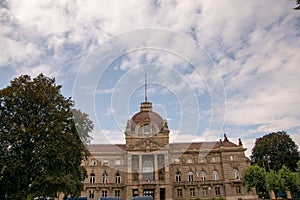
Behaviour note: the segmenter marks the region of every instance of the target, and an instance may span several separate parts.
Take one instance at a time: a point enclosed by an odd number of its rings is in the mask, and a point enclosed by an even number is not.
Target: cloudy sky
[[[250,156],[255,139],[268,133],[284,130],[300,145],[300,55],[300,12],[291,9],[296,6],[294,0],[260,0],[176,1],[133,1],[68,0],[56,1],[14,0],[10,1],[0,0],[0,89],[6,87],[11,79],[22,74],[28,74],[33,77],[40,73],[56,78],[57,83],[61,84],[63,94],[74,99],[77,107],[90,115],[95,124],[94,138],[93,143],[124,143],[124,130],[128,119],[139,110],[139,103],[145,100],[144,89],[145,74],[147,74],[147,99],[153,103],[153,109],[167,119],[171,133],[171,142],[212,141],[221,139],[225,131],[231,141],[236,142],[241,138]]]

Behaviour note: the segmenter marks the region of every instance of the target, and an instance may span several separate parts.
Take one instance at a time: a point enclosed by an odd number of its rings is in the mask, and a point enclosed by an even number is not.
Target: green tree
[[[282,131],[283,132],[276,132],[270,133],[260,138],[256,139],[255,145],[252,150],[251,161],[252,159],[252,164],[256,164],[265,168],[268,172],[271,168],[276,171],[280,170],[283,165],[285,165],[293,171],[296,169],[296,164],[300,159],[297,145],[295,143],[286,132]]]
[[[257,165],[253,165],[249,167],[243,172],[243,183],[249,191],[253,188],[255,188],[257,194],[260,195],[261,193],[266,191],[266,174],[265,170]]]
[[[275,195],[274,191],[280,191],[283,187],[283,180],[276,171],[272,170],[271,169],[268,173],[267,171],[266,178],[266,184],[268,189],[270,193],[271,198],[273,199],[275,196],[272,197],[272,195]]]
[[[294,173],[284,165],[283,166],[278,172],[278,176],[279,174],[280,179],[282,179],[282,184],[280,189],[283,191],[287,191],[285,192],[290,193],[290,191],[292,191],[296,189],[296,174]]]
[[[297,10],[300,10],[300,0],[296,0],[296,2],[297,6],[293,9]]]
[[[297,162],[296,178],[296,184],[299,191],[300,189],[300,161]]]
[[[89,141],[88,133],[93,129],[93,125],[87,115],[82,113],[78,110],[74,110],[74,104],[72,100],[63,96],[60,91],[61,86],[55,84],[55,79],[46,77],[42,74],[33,79],[26,75],[21,76],[12,80],[9,86],[0,91],[0,174],[0,194],[8,198],[15,199],[26,199],[26,197],[45,196],[54,197],[58,192],[62,192],[66,194],[79,195],[82,187],[82,180],[84,180],[86,174],[85,170],[81,165],[82,160],[87,154],[87,150],[84,144]],[[84,138],[82,143],[80,137]],[[73,115],[72,111],[77,114]]]

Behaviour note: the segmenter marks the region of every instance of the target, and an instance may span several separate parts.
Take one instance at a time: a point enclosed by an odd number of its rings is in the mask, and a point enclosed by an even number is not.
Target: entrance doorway
[[[154,200],[154,189],[144,189],[143,195],[146,196],[152,196]]]
[[[160,188],[160,200],[165,200],[165,188]]]

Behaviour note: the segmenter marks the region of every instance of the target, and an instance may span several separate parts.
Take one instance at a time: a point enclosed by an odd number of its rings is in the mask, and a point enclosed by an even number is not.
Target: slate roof
[[[232,147],[237,147],[239,146],[229,141],[222,142],[218,141],[220,142],[202,142],[182,143],[170,143],[169,146],[171,150],[176,151],[198,150],[202,150],[209,149],[207,150],[214,149],[218,149],[220,146],[229,148]],[[121,152],[125,151],[125,144],[93,144],[88,146],[89,151],[92,152]]]

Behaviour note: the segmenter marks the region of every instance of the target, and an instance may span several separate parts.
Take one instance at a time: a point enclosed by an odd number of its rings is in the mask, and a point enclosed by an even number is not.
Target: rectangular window
[[[211,157],[211,162],[214,163],[216,162],[216,158],[215,157]]]
[[[115,176],[115,183],[120,184],[121,182],[121,176]]]
[[[205,163],[205,154],[200,153],[199,156],[199,162],[201,163]]]
[[[174,159],[174,163],[176,164],[180,164],[180,159],[176,159],[178,158]]]
[[[107,197],[107,191],[105,190],[103,191],[102,192],[102,197]]]
[[[182,189],[177,189],[177,197],[182,197]]]
[[[95,191],[91,190],[89,192],[89,198],[94,198],[94,192]]]
[[[181,175],[180,174],[176,174],[175,178],[176,180],[176,182],[181,182]]]
[[[94,184],[95,182],[95,177],[96,176],[92,175],[90,177],[90,184]]]
[[[231,155],[233,156],[230,156],[230,160],[233,161],[237,160],[237,157],[235,155]]]
[[[194,197],[195,195],[195,188],[190,188],[190,197]]]
[[[115,165],[118,165],[116,166],[121,165],[121,159],[120,161],[119,159],[115,161]]]
[[[241,194],[241,186],[236,186],[236,192],[237,194]]]
[[[97,164],[96,160],[91,160],[90,165],[92,166],[96,166],[96,162]]]
[[[133,193],[132,196],[135,197],[135,196],[139,196],[139,192],[138,189],[133,189]]]
[[[207,196],[208,194],[208,188],[203,188],[203,196]]]
[[[105,166],[109,166],[109,161],[107,160],[103,160],[103,165]]]
[[[115,197],[120,197],[120,190],[115,190]]]
[[[221,194],[220,189],[220,187],[215,187],[215,195],[218,196]]]

